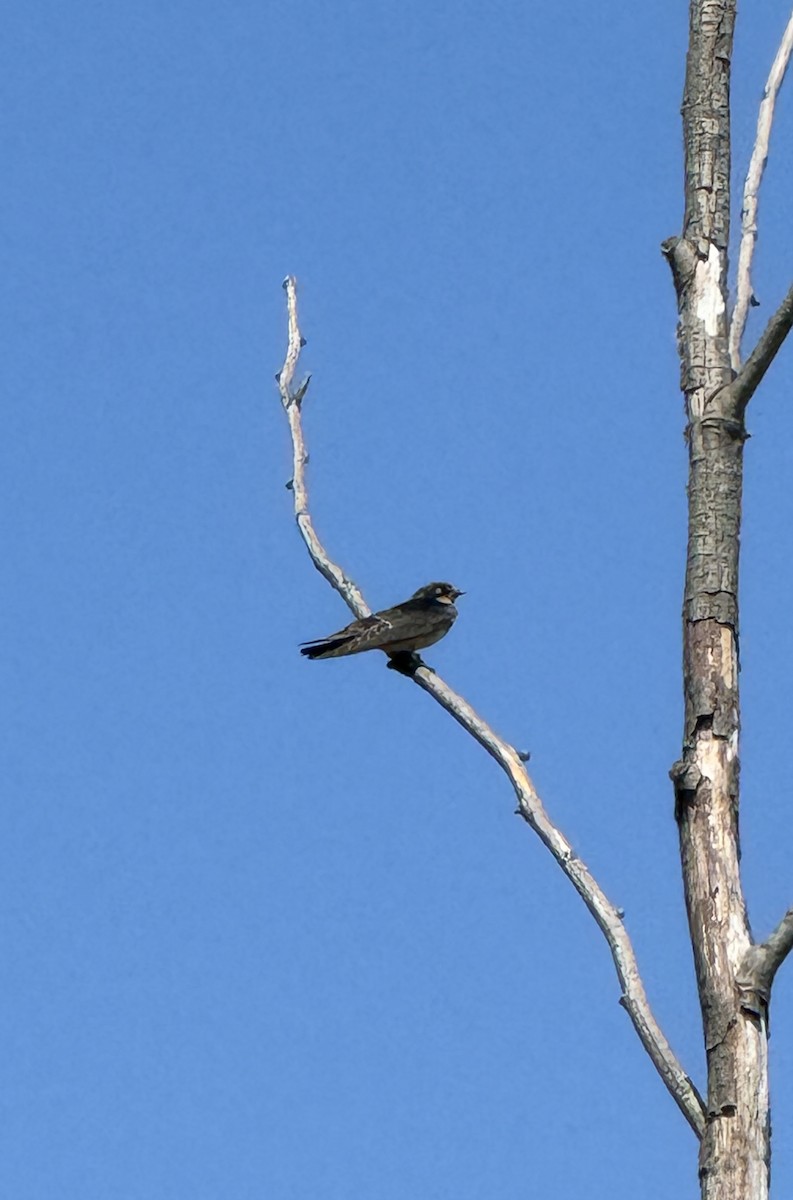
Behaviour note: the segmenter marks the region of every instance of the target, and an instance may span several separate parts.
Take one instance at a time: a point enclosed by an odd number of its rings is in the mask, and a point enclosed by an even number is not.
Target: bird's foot
[[[400,651],[389,654],[389,659],[387,667],[409,677],[413,676],[419,668],[425,668],[429,669],[422,659],[420,655],[411,651]]]

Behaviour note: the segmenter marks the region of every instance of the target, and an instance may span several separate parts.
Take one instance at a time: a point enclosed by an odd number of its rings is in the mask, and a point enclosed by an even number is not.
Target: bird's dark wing
[[[376,648],[383,643],[387,643],[391,628],[391,624],[380,615],[374,614],[369,617],[357,620],[338,632],[324,638],[301,644],[301,654],[310,658],[336,657]]]

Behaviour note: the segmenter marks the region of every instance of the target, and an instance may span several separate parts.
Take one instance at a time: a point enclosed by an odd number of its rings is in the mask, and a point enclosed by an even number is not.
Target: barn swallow
[[[302,644],[301,654],[311,659],[325,659],[345,656],[375,649],[382,650],[393,657],[389,665],[409,674],[423,663],[415,652],[436,643],[449,632],[458,614],[454,601],[464,593],[449,583],[435,582],[421,588],[408,600],[391,608],[354,621],[343,629],[322,639]]]

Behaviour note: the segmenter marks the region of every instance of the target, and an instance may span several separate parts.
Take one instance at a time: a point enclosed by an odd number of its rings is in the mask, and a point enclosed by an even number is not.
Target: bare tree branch
[[[793,908],[789,908],[772,934],[766,938],[761,947],[767,956],[768,985],[769,989],[774,980],[775,975],[793,948]]]
[[[369,616],[371,612],[355,584],[345,576],[341,569],[328,558],[315,532],[309,511],[306,472],[308,460],[302,429],[301,408],[310,377],[309,375],[294,393],[291,388],[301,349],[305,342],[300,333],[298,321],[296,283],[295,277],[287,276],[282,283],[287,297],[288,329],[288,346],[284,365],[276,377],[283,405],[289,422],[293,449],[293,475],[287,486],[293,493],[295,518],[299,529],[315,567],[342,596],[357,618]]]
[[[772,984],[777,971],[793,948],[793,907],[786,913],[777,927],[764,943],[752,946],[746,954],[736,977],[736,982],[741,992],[743,1009],[760,1017],[767,1013]]]
[[[706,1125],[703,1101],[666,1040],[651,1011],[639,972],[633,945],[624,926],[622,913],[612,904],[563,834],[550,820],[526,770],[521,753],[497,735],[472,707],[432,670],[423,667],[410,674],[415,683],[436,700],[497,762],[509,779],[517,797],[518,812],[539,837],[582,898],[608,943],[623,993],[621,1000],[643,1045],[666,1086],[694,1132],[701,1138]],[[340,594],[357,617],[370,613],[359,590],[330,559],[315,533],[308,508],[305,468],[307,461],[299,401],[290,389],[303,341],[298,326],[296,280],[289,275],[283,283],[287,294],[289,336],[286,360],[278,378],[283,406],[289,420],[294,452],[294,476],[291,482],[297,524],[315,566]]]
[[[793,949],[793,907],[787,911],[777,927],[764,944],[770,956],[774,974],[787,956]]]
[[[793,324],[793,285],[768,323],[756,346],[734,380],[725,388],[728,395],[724,398],[732,406],[735,418],[742,421],[748,403],[783,343]]]
[[[734,371],[739,371],[741,363],[740,352],[749,308],[754,298],[751,280],[751,267],[757,236],[757,217],[760,186],[767,161],[770,137],[777,95],[784,79],[793,46],[793,14],[791,14],[768,78],[759,110],[756,135],[744,189],[742,215],[742,232],[736,282],[736,300],[729,333],[729,347],[731,363]]]

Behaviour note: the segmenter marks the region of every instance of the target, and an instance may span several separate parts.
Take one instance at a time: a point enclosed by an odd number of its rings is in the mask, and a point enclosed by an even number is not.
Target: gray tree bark
[[[766,1200],[769,1185],[770,1143],[767,1044],[767,1008],[770,986],[751,974],[760,948],[753,945],[741,880],[738,819],[740,770],[739,636],[738,583],[745,409],[757,381],[743,373],[734,379],[729,350],[728,259],[730,204],[730,120],[729,95],[735,0],[691,0],[689,49],[682,111],[685,154],[685,211],[682,235],[663,244],[674,277],[679,309],[678,344],[687,417],[689,522],[683,616],[684,727],[682,757],[672,768],[685,894],[704,1031],[708,1079],[705,1126],[699,1161],[702,1200]]]

